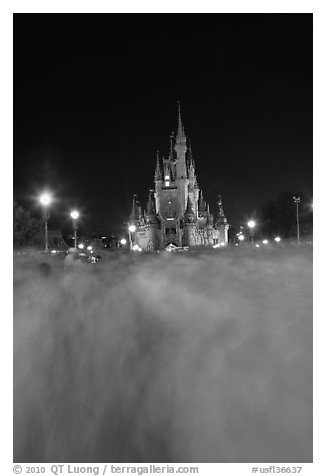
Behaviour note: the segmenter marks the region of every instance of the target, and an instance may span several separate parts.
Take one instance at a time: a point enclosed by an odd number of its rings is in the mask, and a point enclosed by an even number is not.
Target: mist
[[[96,264],[80,264],[72,269],[65,269],[62,259],[40,256],[14,256],[14,462],[196,462],[219,463],[264,462],[295,463],[312,461],[312,247],[283,247],[277,248],[206,250],[190,253],[130,254],[112,253]]]

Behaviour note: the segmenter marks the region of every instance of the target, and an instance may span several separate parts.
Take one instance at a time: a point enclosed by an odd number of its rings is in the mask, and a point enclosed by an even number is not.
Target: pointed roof
[[[183,125],[182,123],[181,114],[181,108],[179,100],[178,103],[178,129],[176,139],[177,144],[178,143],[187,141],[186,140],[186,138]]]
[[[226,216],[224,214],[224,212],[222,202],[222,200],[221,195],[218,195],[218,199],[219,215],[222,217]]]
[[[173,161],[174,159],[173,155],[174,149],[173,144],[174,132],[171,132],[170,137],[170,144],[169,157],[170,161]]]
[[[227,219],[225,216],[222,203],[221,195],[218,195],[218,202],[217,202],[219,210],[218,213],[217,219],[217,223],[218,225],[225,224],[227,223]]]
[[[147,207],[146,211],[148,216],[152,216],[156,213],[154,211],[153,196],[153,191],[154,190],[150,189],[147,203]]]
[[[203,193],[201,189],[200,193],[199,204],[199,210],[200,212],[204,212],[206,211],[205,208],[206,210],[205,202],[203,198]]]
[[[195,217],[195,213],[192,207],[192,204],[189,196],[188,194],[187,206],[185,212],[185,217]]]
[[[136,194],[133,195],[132,207],[130,217],[129,219],[131,223],[135,223],[136,221],[137,211]]]
[[[159,151],[157,151],[157,158],[155,174],[155,180],[160,180],[162,179],[162,175],[160,166],[159,157]]]
[[[188,141],[188,157],[189,165],[193,167],[194,167],[194,163],[191,144],[190,138]]]

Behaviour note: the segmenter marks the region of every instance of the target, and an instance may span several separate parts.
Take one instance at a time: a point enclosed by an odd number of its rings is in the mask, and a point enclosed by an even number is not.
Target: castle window
[[[169,186],[170,184],[169,180],[168,182],[167,180],[165,183],[165,186]]]

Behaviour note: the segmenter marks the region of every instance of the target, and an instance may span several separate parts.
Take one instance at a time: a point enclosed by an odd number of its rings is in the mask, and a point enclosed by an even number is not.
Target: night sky
[[[145,206],[149,188],[153,188],[156,151],[168,154],[170,133],[177,129],[177,100],[181,102],[182,117],[186,134],[191,141],[198,182],[214,213],[217,209],[217,196],[221,194],[226,215],[231,225],[238,226],[259,210],[268,199],[274,199],[283,191],[300,192],[312,198],[313,167],[312,156],[313,111],[312,106],[312,14],[14,14],[14,198],[36,216],[40,215],[37,195],[46,188],[55,195],[49,227],[68,226],[70,210],[75,206],[81,213],[81,222],[87,231],[99,231],[106,234],[119,234],[128,218],[133,194],[137,193],[141,202]]]

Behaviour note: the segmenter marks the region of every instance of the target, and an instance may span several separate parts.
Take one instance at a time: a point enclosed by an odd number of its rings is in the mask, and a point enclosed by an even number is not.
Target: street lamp
[[[281,240],[282,239],[278,236],[277,236],[274,238],[275,242],[279,243]]]
[[[43,207],[43,216],[45,227],[44,225],[45,233],[45,251],[48,252],[48,221],[50,216],[49,213],[49,206],[51,202],[51,196],[47,193],[45,193],[40,196],[39,200]]]
[[[75,210],[71,212],[70,215],[73,221],[74,239],[74,247],[77,248],[77,231],[78,225],[77,220],[79,216],[79,215],[78,211]]]
[[[132,242],[133,242],[132,238],[132,234],[136,231],[136,226],[134,224],[130,224],[128,228],[129,236],[130,248],[132,251],[133,247]]]
[[[122,246],[126,245],[127,241],[125,238],[122,238],[120,241],[121,245],[124,245]]]
[[[249,220],[247,224],[249,229],[249,234],[250,232],[252,247],[254,243],[253,238],[254,240],[254,231],[256,224],[257,223],[253,220]]]
[[[294,195],[293,198],[293,199],[296,206],[296,213],[297,231],[297,245],[300,245],[300,238],[299,221],[299,206],[300,200],[301,200],[299,196],[295,197]]]

